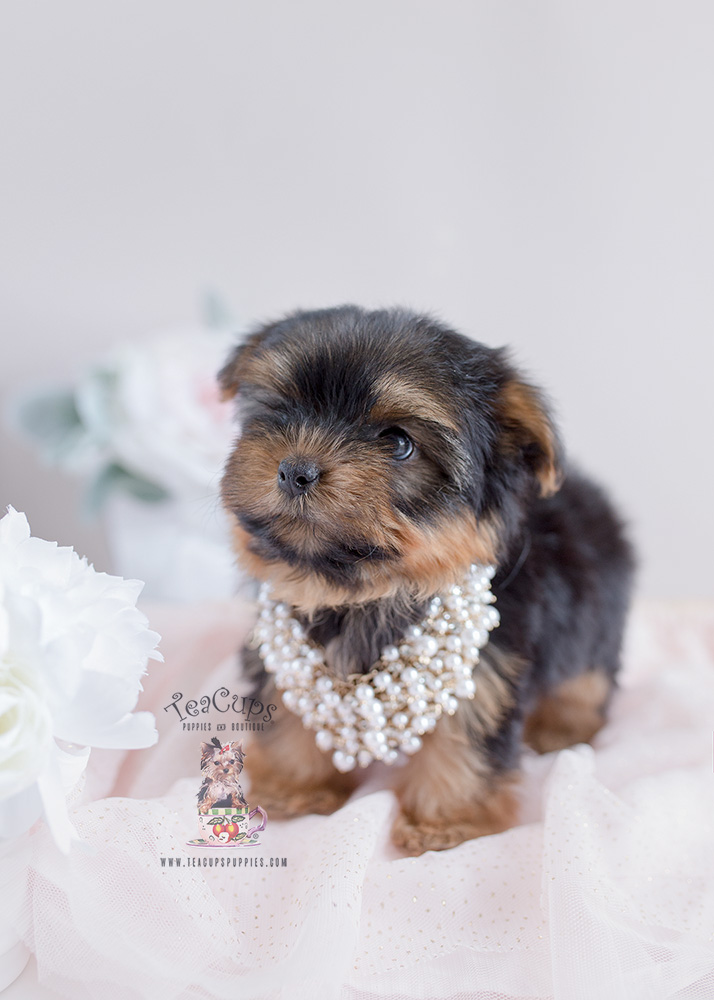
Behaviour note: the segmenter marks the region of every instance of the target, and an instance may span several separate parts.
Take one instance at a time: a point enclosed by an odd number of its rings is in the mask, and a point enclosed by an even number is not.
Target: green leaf
[[[76,406],[73,392],[66,390],[57,390],[27,397],[18,401],[15,408],[16,419],[21,430],[40,447],[46,458],[51,461],[59,461],[76,447],[86,434],[81,418]]]
[[[89,513],[96,516],[110,495],[115,492],[124,492],[146,503],[158,503],[168,499],[171,495],[164,487],[136,474],[117,463],[112,463],[104,467],[89,487],[86,496],[86,505]]]
[[[204,323],[211,329],[224,330],[233,328],[236,322],[231,308],[219,293],[214,289],[207,289],[202,295],[200,312]]]

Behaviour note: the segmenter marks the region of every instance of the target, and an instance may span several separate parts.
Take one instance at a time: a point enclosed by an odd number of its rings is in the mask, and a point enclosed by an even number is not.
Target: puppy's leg
[[[533,712],[527,717],[524,730],[524,742],[541,754],[565,748],[581,742],[590,742],[606,721],[605,713],[614,685],[613,679],[604,671],[592,670],[568,679],[539,700]]]
[[[218,800],[210,784],[206,788],[205,794],[201,800],[199,811],[203,814],[207,814]]]
[[[518,805],[514,787],[518,776],[514,771],[499,771],[489,765],[484,755],[471,744],[458,712],[455,716],[441,720],[435,731],[424,738],[423,747],[401,770],[396,789],[401,811],[392,828],[392,841],[414,856],[429,850],[440,850],[456,846],[466,840],[503,831],[517,823]]]
[[[330,756],[316,749],[314,732],[305,728],[297,717],[286,709],[279,712],[270,728],[255,734],[246,753],[245,770],[251,781],[249,796],[251,805],[261,805],[272,819],[285,819],[310,813],[331,814],[344,803],[356,786],[357,780],[354,776],[340,773],[333,766]]]
[[[393,842],[414,855],[455,846],[469,839],[502,831],[516,824],[518,819],[517,766],[521,748],[522,717],[518,707],[520,681],[529,669],[526,662],[491,645],[474,672],[477,691],[475,700],[462,703],[454,716],[442,717],[433,733],[423,737],[423,748],[399,770],[395,789],[401,809],[392,829]]]

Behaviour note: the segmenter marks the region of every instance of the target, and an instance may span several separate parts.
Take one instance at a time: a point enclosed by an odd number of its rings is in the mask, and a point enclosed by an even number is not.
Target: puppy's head
[[[201,743],[201,768],[205,776],[214,780],[227,781],[237,779],[243,768],[243,763],[245,756],[241,742],[233,742],[222,746],[215,736],[212,743]]]
[[[300,312],[258,330],[234,351],[219,376],[225,397],[238,394],[242,434],[228,461],[222,483],[223,503],[233,517],[236,549],[247,569],[259,579],[272,581],[275,594],[303,610],[367,601],[401,593],[425,597],[456,581],[472,562],[496,562],[532,499],[557,490],[559,466],[557,437],[539,392],[519,377],[503,352],[472,342],[430,318],[398,310],[368,312],[349,306],[313,312]]]

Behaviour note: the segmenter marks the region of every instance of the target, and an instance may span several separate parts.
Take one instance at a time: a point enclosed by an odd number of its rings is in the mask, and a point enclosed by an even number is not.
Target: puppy
[[[199,805],[199,812],[205,814],[215,807],[224,808],[235,808],[247,806],[238,778],[243,768],[245,755],[241,743],[235,742],[223,745],[215,736],[211,743],[202,743],[201,767],[203,775],[202,782],[197,797]]]
[[[237,396],[241,433],[222,479],[222,500],[232,519],[235,551],[249,574],[271,588],[261,634],[292,622],[283,655],[304,657],[292,665],[303,680],[321,670],[318,687],[343,715],[322,734],[319,727],[332,709],[287,689],[296,679],[275,681],[282,668],[269,643],[245,650],[244,667],[256,697],[279,706],[274,726],[254,736],[249,765],[252,795],[274,818],[335,811],[350,795],[372,755],[389,763],[400,809],[392,830],[393,842],[412,854],[448,848],[472,838],[504,830],[518,821],[516,786],[523,744],[544,753],[591,739],[603,724],[614,687],[634,562],[618,518],[601,489],[564,463],[559,438],[542,394],[516,371],[505,352],[470,340],[429,317],[397,309],[371,312],[347,306],[292,315],[261,328],[233,351],[219,377],[225,398]],[[497,624],[483,604],[468,605],[462,586],[473,564],[491,580],[501,626],[488,637],[483,628]],[[409,680],[404,697],[434,710],[410,724],[409,740],[403,740],[404,712],[393,715],[383,688],[400,691]],[[461,660],[460,618],[483,612],[473,670]],[[432,652],[423,627],[447,629],[461,681]],[[416,635],[423,644],[415,667],[390,676],[390,658],[401,662]],[[339,723],[346,718],[338,693],[363,680],[346,727],[353,748]],[[432,614],[446,592],[456,609],[447,625]],[[378,733],[367,751],[353,752],[370,727]],[[461,684],[459,698],[444,688]],[[339,739],[347,749],[331,753]]]

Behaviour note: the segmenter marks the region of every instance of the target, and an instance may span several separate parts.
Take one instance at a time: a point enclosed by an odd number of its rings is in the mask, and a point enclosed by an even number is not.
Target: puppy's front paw
[[[345,803],[351,793],[350,789],[334,789],[328,786],[320,786],[309,788],[292,788],[265,786],[257,786],[250,790],[249,798],[252,805],[259,805],[267,812],[270,819],[278,820],[295,818],[303,815],[314,814],[327,815],[333,813]]]
[[[507,827],[493,818],[481,817],[453,822],[443,820],[427,822],[415,820],[400,812],[392,827],[391,838],[393,843],[413,856],[418,856],[429,850],[443,850],[457,846],[465,841],[503,831]]]

